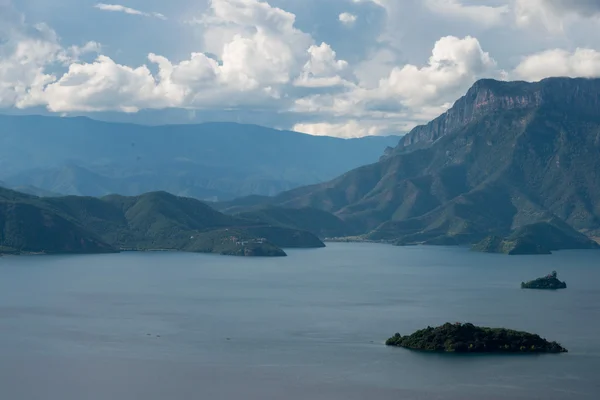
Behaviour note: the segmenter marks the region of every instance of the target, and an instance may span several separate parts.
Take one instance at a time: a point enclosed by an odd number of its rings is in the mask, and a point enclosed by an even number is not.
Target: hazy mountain
[[[10,185],[0,180],[0,188],[11,189],[15,191],[40,197],[52,197],[61,196],[61,194],[54,192],[49,191],[35,187],[30,185],[16,186]]]
[[[395,241],[399,243],[471,243],[489,235],[506,236],[514,229],[537,222],[561,219],[577,230],[592,234],[600,230],[600,79],[552,78],[538,83],[479,81],[451,109],[429,124],[415,128],[396,148],[388,150],[379,162],[353,170],[329,182],[295,189],[271,198],[242,199],[228,204],[229,209],[238,205],[237,212],[248,206],[266,205],[297,208],[310,207],[333,213],[350,225],[359,227],[368,239]]]
[[[146,250],[164,249],[237,255],[277,256],[286,255],[280,247],[324,247],[323,243],[315,236],[307,232],[280,225],[271,225],[223,214],[195,199],[179,197],[163,192],[155,192],[133,197],[114,195],[101,198],[72,196],[40,198],[0,188],[0,253],[38,252],[49,253],[91,253],[116,251],[122,249]]]
[[[86,118],[59,118],[35,116],[5,116],[0,116],[0,179],[12,186],[34,186],[39,189],[66,194],[101,196],[112,193],[135,195],[150,191],[163,190],[176,194],[206,199],[211,198],[225,199],[252,194],[272,195],[303,185],[325,181],[360,165],[376,161],[387,146],[397,144],[399,137],[372,137],[346,140],[328,137],[316,137],[295,132],[281,131],[253,125],[242,125],[231,123],[210,123],[198,125],[145,126],[129,124],[100,122]]]

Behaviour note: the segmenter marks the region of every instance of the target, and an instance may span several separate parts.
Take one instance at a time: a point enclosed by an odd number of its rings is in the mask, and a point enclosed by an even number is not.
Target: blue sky
[[[349,137],[403,132],[442,113],[479,78],[535,81],[550,76],[600,76],[600,0],[168,0],[120,0],[102,2],[85,0],[0,0],[0,110],[44,110],[61,115],[102,115],[109,113],[129,116],[169,109],[187,110],[173,115],[218,116],[222,119],[245,121],[248,115],[260,115],[261,124],[315,134]]]

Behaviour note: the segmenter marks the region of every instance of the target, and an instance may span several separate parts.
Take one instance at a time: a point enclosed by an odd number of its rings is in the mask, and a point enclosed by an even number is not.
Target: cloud
[[[381,133],[384,128],[380,125],[371,125],[367,123],[360,123],[355,120],[351,120],[343,123],[329,123],[325,122],[317,123],[299,123],[294,125],[292,129],[295,131],[317,136],[334,136],[344,138],[354,138],[377,135]],[[385,128],[389,128],[387,125]]]
[[[199,52],[192,53],[189,59],[176,63],[161,55],[149,54],[148,61],[156,66],[158,72],[154,75],[146,65],[132,67],[119,64],[108,56],[101,55],[93,63],[73,62],[61,77],[45,80],[43,88],[34,92],[27,104],[45,105],[54,112],[117,110],[127,112],[135,112],[143,108],[181,107],[185,108],[253,106],[257,107],[284,106],[287,100],[281,97],[294,87],[323,88],[346,84],[340,75],[347,66],[347,62],[336,59],[336,52],[326,43],[315,45],[312,37],[296,28],[295,15],[257,0],[212,0],[209,9],[195,22],[202,24],[206,46],[215,57]]]
[[[471,84],[480,76],[487,74],[496,67],[496,63],[487,52],[483,51],[478,40],[469,36],[461,39],[453,36],[446,36],[437,41],[433,49],[427,65],[420,67],[409,65],[394,68],[388,77],[380,82],[379,91],[387,96],[399,96],[406,105],[414,107],[424,105],[436,99],[446,101]]]
[[[335,94],[331,93],[310,95],[295,100],[293,108],[294,112],[333,117],[377,121],[371,124],[377,127],[377,132],[404,132],[418,124],[426,122],[441,114],[479,78],[500,75],[494,59],[482,49],[478,40],[469,36],[462,38],[450,36],[442,38],[435,43],[432,53],[426,65],[420,66],[409,64],[393,67],[386,77],[380,80],[377,86],[369,88],[355,84],[349,85],[343,93]],[[324,130],[327,125],[321,124],[302,126],[303,130],[314,134]],[[385,121],[387,129],[383,127],[381,121]],[[358,132],[366,132],[364,128]]]
[[[352,115],[389,116],[408,109],[418,110],[428,107],[440,110],[463,93],[474,82],[480,77],[495,73],[496,63],[487,52],[483,51],[478,40],[472,37],[460,38],[449,36],[440,39],[435,44],[427,64],[423,66],[408,64],[401,67],[394,67],[385,78],[381,79],[375,88],[366,88],[355,85],[346,92],[338,95],[332,94],[318,94],[299,99],[295,103],[295,110],[302,112],[329,112],[335,115]]]
[[[537,81],[549,77],[600,77],[600,52],[592,49],[584,48],[578,48],[574,52],[558,49],[550,50],[531,55],[525,58],[515,69],[511,76],[515,78],[530,81]]]
[[[0,108],[41,106],[58,113],[113,111],[134,112],[143,109],[181,108],[189,110],[235,110],[235,114],[266,114],[274,126],[294,129],[313,134],[326,134],[347,137],[404,132],[441,114],[479,78],[492,77],[535,81],[550,76],[600,76],[600,56],[587,35],[584,40],[572,40],[571,31],[594,24],[593,16],[599,16],[592,4],[543,0],[497,0],[477,6],[473,0],[362,0],[348,5],[349,15],[360,15],[360,22],[355,29],[343,29],[339,6],[326,8],[318,20],[298,11],[298,17],[282,4],[291,7],[292,0],[206,0],[207,7],[191,18],[191,24],[179,25],[190,39],[170,48],[169,39],[162,43],[152,43],[142,57],[116,52],[118,42],[105,42],[106,36],[91,36],[101,42],[70,42],[60,38],[54,30],[43,24],[30,24],[5,0],[0,0]],[[530,16],[529,25],[544,23],[542,32],[549,40],[518,41],[524,32],[508,22],[521,11]],[[564,24],[587,17],[587,23],[575,25],[558,37],[545,34],[549,26]],[[147,16],[152,14],[122,6],[102,4],[111,11]],[[414,29],[428,17],[437,22],[424,33]],[[354,38],[365,35],[362,29],[371,29],[368,43],[356,44]],[[131,25],[140,24],[146,29],[145,19],[131,19]],[[440,31],[460,33],[441,37]],[[478,39],[465,33],[477,31]],[[540,52],[543,46],[557,49]],[[325,23],[326,29],[313,28]],[[518,11],[519,4],[529,8]],[[504,74],[498,64],[509,72]]]
[[[352,25],[356,22],[357,18],[357,16],[347,12],[344,12],[339,15],[339,21],[343,23],[345,25]]]
[[[372,3],[386,9],[392,4],[390,3],[394,0],[353,0],[354,3]]]
[[[596,0],[515,0],[514,7],[517,23],[522,26],[531,26],[540,25],[550,31],[559,32],[563,31],[566,23],[578,18],[583,19],[600,17],[600,1]]]
[[[463,5],[459,0],[425,0],[425,6],[432,12],[455,18],[465,19],[474,23],[486,26],[497,26],[504,23],[507,15],[511,12],[509,5],[504,5],[495,7],[484,5]]]
[[[552,9],[558,12],[574,13],[583,17],[587,17],[600,15],[600,2],[597,0],[539,0],[539,7],[543,7]],[[519,1],[524,2],[524,0]]]
[[[14,8],[9,1],[0,2],[0,46],[0,107],[18,107],[23,108],[38,104],[34,98],[39,97],[47,85],[57,79],[53,73],[47,72],[49,68],[58,68],[77,61],[82,55],[99,51],[101,46],[95,42],[89,42],[81,46],[74,45],[64,49],[60,44],[58,36],[55,31],[45,24],[28,25],[23,16]]]
[[[70,65],[68,71],[61,78],[47,86],[38,98],[41,104],[45,103],[50,111],[61,112],[77,110],[82,111],[97,111],[111,109],[127,112],[137,112],[140,108],[153,107],[168,107],[174,105],[177,101],[173,101],[173,93],[166,92],[163,85],[156,85],[154,77],[148,68],[144,66],[133,68],[117,64],[107,56],[99,56],[94,63],[75,63]]]
[[[342,85],[348,83],[338,74],[348,68],[348,64],[345,60],[336,60],[336,52],[326,43],[321,43],[320,46],[313,45],[308,50],[310,58],[306,63],[303,68],[301,75],[295,80],[294,85],[301,87],[328,87]]]
[[[166,20],[166,18],[163,14],[155,12],[148,13],[121,5],[113,4],[98,3],[93,7],[103,11],[116,12],[120,12],[131,15],[136,15],[148,17],[153,17],[161,19]]]

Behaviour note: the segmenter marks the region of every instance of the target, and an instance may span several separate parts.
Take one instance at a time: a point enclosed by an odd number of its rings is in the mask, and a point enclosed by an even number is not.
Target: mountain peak
[[[555,77],[532,83],[521,81],[500,81],[492,79],[480,79],[446,112],[426,125],[417,126],[401,139],[393,154],[428,146],[440,138],[449,134],[484,116],[494,112],[516,109],[538,108],[544,106],[560,105],[561,108],[570,108],[575,110],[579,113],[596,113],[600,104],[600,79],[592,78],[573,78]]]

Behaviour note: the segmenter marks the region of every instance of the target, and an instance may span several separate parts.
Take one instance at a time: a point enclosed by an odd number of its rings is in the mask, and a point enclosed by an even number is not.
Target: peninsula
[[[225,255],[267,257],[279,257],[287,255],[282,248],[318,248],[326,246],[318,237],[307,231],[260,220],[226,215],[195,199],[175,196],[166,192],[154,192],[131,197],[115,195],[98,198],[78,196],[43,198],[0,188],[0,254],[63,254],[108,253],[123,251],[148,251],[165,250],[221,254]]]
[[[537,335],[525,332],[499,328],[478,327],[470,323],[447,323],[438,327],[428,327],[407,336],[403,336],[397,333],[386,341],[386,346],[393,346],[416,350],[434,352],[472,353],[560,353],[568,351],[556,342],[550,342]]]

